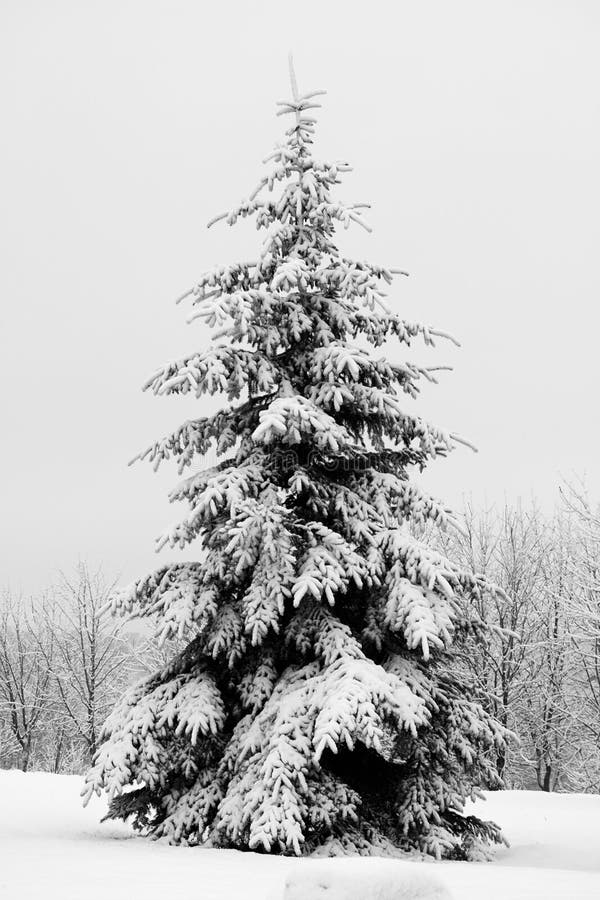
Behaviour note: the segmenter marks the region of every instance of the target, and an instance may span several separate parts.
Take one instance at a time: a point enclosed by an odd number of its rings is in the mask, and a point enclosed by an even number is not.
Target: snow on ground
[[[4,900],[139,900],[312,900],[474,900],[597,900],[600,896],[600,795],[549,795],[532,792],[506,792],[490,794],[487,804],[477,804],[478,813],[501,823],[512,845],[497,851],[493,863],[413,862],[371,859],[295,860],[231,851],[176,848],[133,836],[127,825],[99,822],[105,806],[99,799],[83,810],[79,796],[81,780],[75,777],[0,771],[0,897]]]

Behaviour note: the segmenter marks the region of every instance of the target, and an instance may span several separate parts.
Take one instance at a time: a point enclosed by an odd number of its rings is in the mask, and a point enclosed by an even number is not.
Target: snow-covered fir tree
[[[414,536],[422,525],[453,523],[448,509],[410,482],[409,473],[452,450],[458,438],[407,412],[403,398],[415,398],[421,379],[433,379],[432,372],[412,362],[392,365],[379,351],[388,338],[408,347],[417,339],[430,346],[442,334],[390,311],[384,293],[399,271],[345,257],[335,242],[336,226],[364,225],[362,205],[342,202],[332,194],[348,164],[319,161],[312,149],[318,91],[300,95],[292,72],[292,98],[278,105],[292,119],[284,140],[267,159],[270,169],[251,196],[222,218],[230,225],[251,215],[265,237],[255,261],[220,265],[206,272],[187,295],[197,316],[215,331],[211,347],[163,366],[145,385],[157,394],[224,394],[228,403],[214,415],[191,419],[140,455],[156,464],[174,458],[181,473],[212,450],[219,463],[183,478],[170,497],[188,504],[189,512],[159,539],[159,547],[197,545],[199,561],[168,564],[114,596],[113,611],[154,619],[160,638],[185,638],[186,646],[169,664],[129,689],[105,723],[103,744],[87,777],[86,793],[108,791],[110,817],[130,817],[136,826],[173,842],[291,854],[394,853],[416,850],[442,857],[470,857],[481,842],[500,840],[498,827],[464,814],[464,801],[483,786],[499,786],[493,762],[507,735],[482,708],[455,663],[456,649],[485,629],[471,610],[473,597],[495,588],[437,554]]]

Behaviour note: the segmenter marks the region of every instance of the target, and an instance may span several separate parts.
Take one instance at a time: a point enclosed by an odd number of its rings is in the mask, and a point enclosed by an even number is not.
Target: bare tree
[[[16,598],[6,591],[0,599],[0,711],[3,721],[3,729],[8,745],[8,760],[12,757],[11,750],[15,752],[17,765],[25,771],[30,767],[33,751],[52,701],[51,692],[51,672],[54,656],[53,632],[38,620],[32,602],[27,603],[21,598]]]
[[[91,573],[85,563],[79,563],[72,577],[63,574],[52,593],[51,602],[44,604],[42,612],[46,628],[51,635],[53,656],[47,660],[56,694],[57,710],[54,741],[59,764],[61,755],[69,744],[69,737],[74,737],[83,745],[86,761],[91,761],[97,749],[102,723],[117,698],[129,681],[131,668],[131,653],[120,622],[112,618],[106,608],[109,596],[115,584],[106,583],[101,570]]]
[[[569,605],[569,630],[577,662],[575,678],[578,696],[580,700],[580,739],[581,764],[585,769],[588,782],[596,791],[600,791],[600,508],[593,506],[584,483],[574,484],[563,485],[561,492],[567,512],[573,520],[575,533],[572,569],[576,589]]]
[[[574,535],[570,522],[558,511],[545,527],[548,535],[543,559],[539,588],[531,598],[531,603],[535,628],[531,636],[528,655],[526,707],[522,712],[520,724],[524,747],[529,753],[524,759],[534,770],[538,786],[541,790],[550,791],[569,786],[576,764],[581,699],[577,687],[577,674],[578,662],[574,653],[569,624],[569,613],[578,592],[574,577]]]
[[[529,688],[529,676],[531,645],[536,629],[534,598],[540,590],[548,538],[542,518],[534,505],[528,511],[519,505],[513,509],[507,505],[500,511],[494,508],[477,512],[470,503],[466,505],[460,532],[448,532],[442,540],[444,552],[452,542],[452,555],[474,572],[483,574],[503,589],[505,595],[482,593],[474,611],[490,627],[485,642],[475,642],[465,648],[463,663],[473,680],[479,695],[491,713],[509,729],[518,731]],[[499,774],[510,782],[516,774],[515,766],[511,764],[522,752],[514,741],[512,749],[513,760],[508,760],[505,751],[499,752],[496,762]]]

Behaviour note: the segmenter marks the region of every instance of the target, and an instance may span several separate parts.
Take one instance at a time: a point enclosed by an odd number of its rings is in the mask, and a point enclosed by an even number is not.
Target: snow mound
[[[390,861],[362,858],[358,859],[336,859],[314,861],[310,860],[299,861],[291,866],[286,878],[283,896],[283,900],[450,900],[451,895],[436,877],[419,872],[414,862]]]

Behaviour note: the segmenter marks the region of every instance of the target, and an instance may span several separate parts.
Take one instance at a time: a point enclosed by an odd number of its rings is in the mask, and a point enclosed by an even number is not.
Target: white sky
[[[587,473],[593,491],[600,489],[598,390],[600,187],[600,5],[595,0],[466,2],[210,2],[80,2],[0,0],[1,211],[0,440],[0,582],[34,591],[81,556],[129,579],[170,557],[155,558],[152,541],[179,512],[165,501],[176,472],[154,476],[149,466],[126,467],[129,458],[186,418],[203,413],[203,402],[141,395],[140,386],[159,364],[205,343],[201,325],[185,325],[186,311],[171,302],[212,264],[253,257],[259,236],[253,230],[219,225],[207,232],[204,223],[248,194],[262,175],[261,162],[283,130],[273,102],[288,95],[287,52],[294,50],[300,89],[326,88],[316,145],[323,156],[349,159],[356,167],[339,192],[343,198],[370,201],[374,233],[343,234],[344,248],[360,257],[410,270],[391,297],[403,315],[448,329],[463,342],[460,352],[441,343],[435,353],[417,347],[410,358],[455,366],[436,389],[427,389],[420,408],[428,418],[473,440],[480,454],[462,449],[434,466],[428,484],[455,505],[468,493],[478,502],[534,494],[551,503],[561,474]]]

